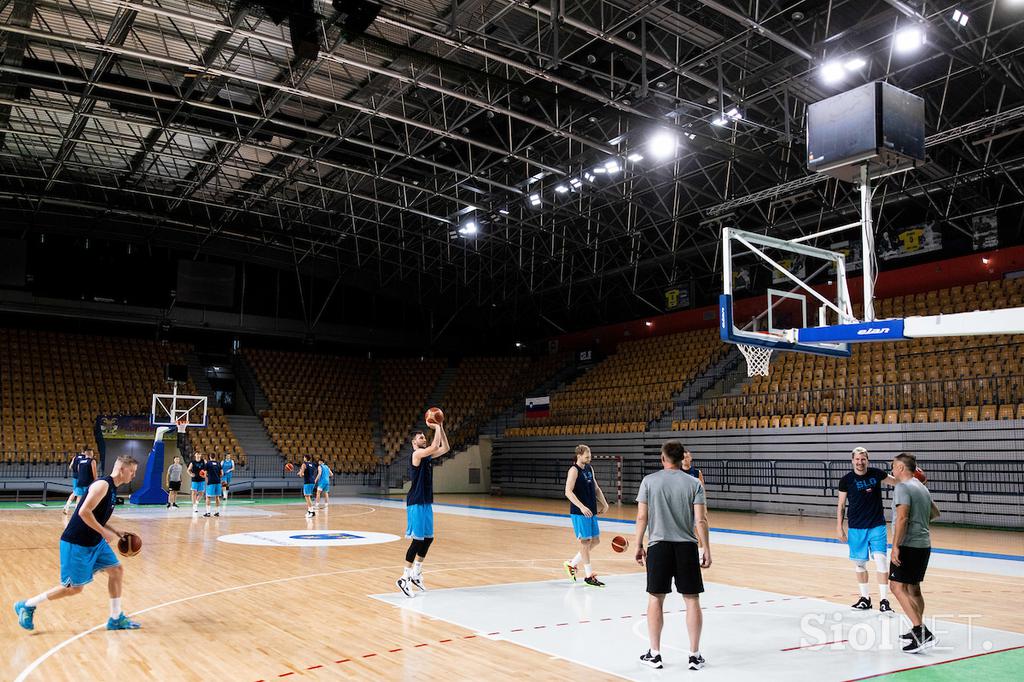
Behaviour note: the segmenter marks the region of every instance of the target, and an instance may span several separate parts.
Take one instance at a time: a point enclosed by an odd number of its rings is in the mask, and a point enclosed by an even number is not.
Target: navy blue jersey
[[[313,484],[316,480],[316,476],[318,469],[317,464],[308,461],[303,463],[304,464],[303,479],[304,484]]]
[[[695,465],[691,465],[690,469],[683,469],[684,472],[695,478],[699,480],[700,476],[700,471]]]
[[[573,492],[577,499],[595,515],[597,512],[597,499],[593,468],[589,464],[582,467],[574,464],[578,474],[574,485]],[[583,512],[577,506],[570,502],[570,514],[582,515]]]
[[[205,467],[205,461],[192,459],[189,463],[191,480],[196,483],[203,482],[203,479],[200,473]]]
[[[206,462],[204,468],[207,474],[205,480],[208,485],[217,485],[221,483],[222,471],[222,465],[217,460],[211,460]]]
[[[411,463],[409,471],[411,486],[407,496],[407,505],[433,504],[433,481],[432,477],[434,462],[433,457],[423,457],[418,466]]]
[[[95,479],[93,475],[92,467],[93,459],[83,455],[78,458],[74,471],[76,483],[77,487],[88,487]]]
[[[79,515],[82,506],[86,499],[84,495],[79,502],[60,539],[73,544],[89,547],[95,546],[103,540],[102,536],[83,521]],[[116,501],[116,487],[111,476],[106,476],[98,479],[97,484],[104,483],[108,486],[108,491],[94,509],[93,514],[100,525],[105,525],[112,514]]]
[[[861,477],[852,471],[844,475],[839,481],[838,488],[841,492],[846,492],[849,504],[848,511],[848,528],[867,529],[885,525],[881,484],[887,475],[884,471],[874,468],[868,468],[865,474]]]

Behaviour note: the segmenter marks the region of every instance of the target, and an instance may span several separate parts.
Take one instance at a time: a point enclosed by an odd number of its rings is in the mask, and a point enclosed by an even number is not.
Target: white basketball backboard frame
[[[189,428],[207,427],[207,416],[208,398],[204,396],[196,396],[179,394],[175,393],[169,394],[153,394],[152,399],[150,419],[152,426],[175,426],[180,418],[187,419]]]

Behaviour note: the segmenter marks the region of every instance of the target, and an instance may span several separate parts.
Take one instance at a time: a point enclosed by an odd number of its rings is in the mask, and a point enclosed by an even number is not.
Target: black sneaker
[[[169,508],[171,507],[171,504],[169,503],[167,503],[166,507]]]
[[[408,588],[408,580],[403,577],[396,580],[396,585],[402,592],[406,597],[411,597],[413,596]]]
[[[690,670],[699,670],[703,668],[706,662],[702,655],[698,654],[695,656],[689,656],[688,666]]]
[[[907,645],[902,650],[907,653],[918,653],[926,648],[934,647],[937,642],[934,634],[922,626],[920,630],[916,631],[912,631],[912,637]]]
[[[218,517],[220,516],[220,512],[216,512],[215,511],[214,516]]]
[[[180,508],[178,507],[180,506],[175,503],[171,505],[174,508]]]
[[[652,655],[650,650],[640,657],[641,663],[653,669],[663,669],[662,659],[660,654],[656,656]]]
[[[606,585],[599,580],[596,575],[592,575],[584,579],[585,584],[590,586],[597,587],[603,587]]]
[[[211,516],[210,512],[207,512],[203,514],[203,517],[210,518],[208,517],[212,517]]]
[[[866,597],[861,597],[856,603],[852,605],[852,608],[858,610],[871,610],[872,604],[870,598]]]
[[[893,612],[893,610],[888,600],[889,599],[881,599],[879,605],[879,611],[882,613]]]
[[[900,635],[899,639],[904,640],[910,640],[914,639],[915,635],[913,631],[914,630],[911,630],[904,634]]]

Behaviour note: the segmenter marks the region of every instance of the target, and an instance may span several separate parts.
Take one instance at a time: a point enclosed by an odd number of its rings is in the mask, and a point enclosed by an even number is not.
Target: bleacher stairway
[[[259,417],[246,415],[227,415],[227,419],[239,443],[248,455],[265,455],[272,454],[281,455],[266,431],[262,422]]]

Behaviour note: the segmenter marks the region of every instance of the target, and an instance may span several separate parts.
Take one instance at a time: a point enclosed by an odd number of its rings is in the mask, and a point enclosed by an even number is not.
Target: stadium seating
[[[231,453],[237,465],[244,466],[247,460],[246,455],[232,431],[222,408],[211,405],[208,409],[207,428],[194,428],[187,431],[190,444],[194,451],[198,451],[209,456],[214,455],[222,459],[226,454]]]
[[[673,429],[688,430],[744,427],[728,425],[730,419],[756,420],[758,429],[766,418],[768,428],[814,424],[847,425],[976,421],[1019,418],[1024,412],[1024,379],[1021,358],[1024,353],[1024,335],[919,339],[896,343],[856,344],[849,360],[796,353],[779,353],[773,357],[769,376],[753,378],[739,395],[715,399],[702,406],[698,418],[673,422]],[[876,306],[880,319],[1024,306],[1024,279],[994,281],[881,300]],[[804,416],[799,425],[795,417]]]
[[[608,357],[571,385],[550,396],[550,416],[529,420],[529,424],[508,430],[509,436],[568,435],[587,433],[620,433],[646,430],[648,423],[673,408],[672,396],[722,358],[728,348],[719,340],[717,329],[711,328],[620,343],[616,353]]]
[[[445,359],[418,359],[401,358],[380,360],[377,364],[379,380],[379,400],[381,419],[381,442],[387,464],[393,461],[414,426],[422,421],[423,408],[447,363]]]

